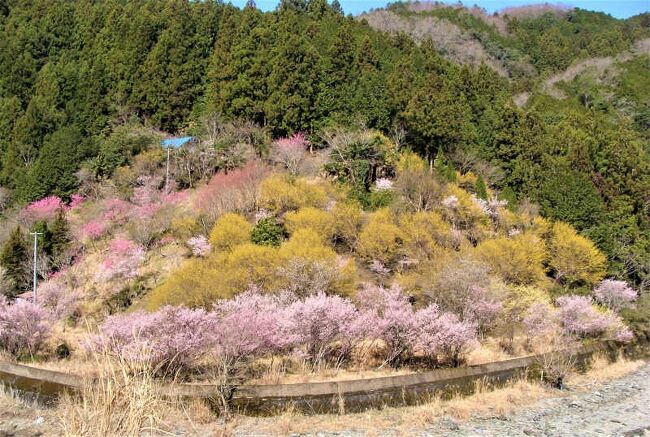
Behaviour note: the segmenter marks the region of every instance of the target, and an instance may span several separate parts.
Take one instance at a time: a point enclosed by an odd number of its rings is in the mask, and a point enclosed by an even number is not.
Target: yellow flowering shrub
[[[534,235],[523,233],[512,238],[502,237],[487,240],[482,242],[476,247],[475,252],[478,258],[490,266],[491,270],[498,275],[508,283],[524,285],[542,282],[545,278],[545,272],[543,264],[547,255],[543,241]]]
[[[389,264],[395,261],[400,254],[400,250],[405,238],[404,234],[394,222],[388,209],[381,209],[371,214],[367,222],[363,227],[358,240],[357,251],[360,256],[367,260],[378,260],[385,264]]]
[[[267,178],[260,183],[259,202],[260,206],[278,214],[308,206],[321,208],[325,206],[328,198],[326,189],[321,184],[315,183],[311,183],[302,178],[293,179],[282,175],[275,175]]]
[[[311,229],[315,232],[325,241],[330,241],[335,233],[335,218],[329,213],[323,210],[312,207],[304,207],[295,212],[291,211],[285,214],[285,226],[291,235],[297,230],[303,228]]]
[[[553,224],[549,246],[550,255],[549,266],[557,280],[570,284],[582,284],[591,285],[601,280],[606,272],[606,257],[590,240],[577,234],[576,229],[565,223],[557,222]]]
[[[215,251],[229,250],[238,245],[248,242],[250,239],[250,234],[253,226],[241,215],[234,213],[228,213],[221,216],[214,225],[209,237],[209,241]]]

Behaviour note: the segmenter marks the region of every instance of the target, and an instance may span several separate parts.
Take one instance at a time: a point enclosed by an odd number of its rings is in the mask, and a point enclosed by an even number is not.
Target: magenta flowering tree
[[[287,138],[281,138],[275,141],[272,146],[274,151],[273,156],[274,160],[284,166],[290,173],[294,175],[298,173],[301,165],[307,154],[307,149],[310,143],[309,142],[302,133],[297,133]]]
[[[86,240],[96,240],[102,237],[107,231],[109,226],[108,222],[102,219],[95,219],[89,221],[82,226],[79,231],[79,238]]]
[[[101,326],[99,335],[92,339],[91,346],[93,350],[104,350],[124,360],[148,363],[158,373],[172,372],[181,368],[207,353],[212,346],[212,337],[210,333],[217,331],[217,324],[213,315],[203,310],[180,307],[167,306],[153,313],[139,311],[132,313],[109,316]]]
[[[432,304],[420,310],[415,313],[416,334],[413,339],[413,347],[422,352],[424,356],[433,362],[437,362],[438,356],[442,356],[451,361],[454,366],[458,366],[462,361],[464,355],[476,347],[478,343],[477,336],[477,328],[475,324],[462,321],[457,315],[450,313],[440,313],[436,305]]]
[[[108,251],[103,262],[99,266],[97,274],[97,279],[103,281],[109,281],[117,278],[128,279],[137,276],[137,271],[144,257],[144,249],[132,241],[125,239],[117,238],[110,241],[108,245]]]
[[[294,302],[284,309],[279,319],[280,331],[286,345],[296,347],[304,348],[314,368],[320,367],[327,357],[332,354],[336,343],[349,343],[349,329],[357,315],[356,307],[348,300],[337,296],[328,296],[323,293],[319,293]]]
[[[9,304],[3,296],[0,296],[0,347],[17,357],[26,354],[33,355],[37,353],[49,335],[51,327],[51,321],[49,312],[42,307],[24,299],[17,299],[13,304]]]
[[[206,237],[202,235],[198,235],[187,240],[186,244],[191,250],[193,255],[197,257],[204,257],[208,255],[211,250],[211,246],[208,241]]]
[[[65,205],[59,196],[51,196],[29,203],[21,212],[21,216],[24,218],[35,221],[40,220],[49,220],[55,217],[58,210],[65,208]]]
[[[624,281],[609,279],[605,279],[594,289],[593,294],[597,301],[611,309],[613,311],[617,312],[622,309],[632,307],[637,297],[637,292],[633,289]]]
[[[73,210],[79,207],[85,201],[85,197],[79,194],[73,194],[68,205],[69,210]]]
[[[258,163],[250,159],[244,167],[227,172],[216,173],[208,183],[197,189],[193,204],[195,209],[205,215],[206,219],[202,223],[206,235],[210,231],[217,218],[225,212],[240,211],[250,211],[255,207],[258,186],[264,174],[264,168]]]

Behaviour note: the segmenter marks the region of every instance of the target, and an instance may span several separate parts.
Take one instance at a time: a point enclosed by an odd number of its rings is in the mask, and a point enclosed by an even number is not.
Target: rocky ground
[[[497,418],[487,418],[461,423],[450,421],[442,421],[435,429],[421,431],[421,435],[488,436],[644,436],[650,436],[650,364],[638,371],[621,379],[608,382],[597,387],[592,391],[581,393],[572,393],[565,397],[545,399],[528,408],[522,409],[517,413]]]

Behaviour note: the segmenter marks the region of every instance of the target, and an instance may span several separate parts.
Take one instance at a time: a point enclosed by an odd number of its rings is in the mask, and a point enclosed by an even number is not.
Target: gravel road
[[[650,363],[638,371],[620,379],[608,382],[598,387],[595,391],[580,393],[573,393],[566,397],[545,399],[535,405],[499,419],[495,418],[476,420],[457,424],[449,421],[440,425],[438,429],[423,431],[421,435],[492,436],[650,436]]]

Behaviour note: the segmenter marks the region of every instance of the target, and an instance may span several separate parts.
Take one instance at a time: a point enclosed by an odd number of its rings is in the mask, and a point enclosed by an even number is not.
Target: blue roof
[[[181,147],[194,139],[194,137],[188,136],[186,137],[182,137],[165,139],[161,141],[161,144],[163,148],[172,148],[177,149]]]

